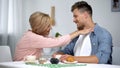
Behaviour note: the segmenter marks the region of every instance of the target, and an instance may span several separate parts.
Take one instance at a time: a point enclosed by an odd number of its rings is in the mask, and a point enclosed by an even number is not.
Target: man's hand
[[[51,55],[53,56],[51,57],[56,58],[54,57],[58,54],[56,53],[55,53]]]
[[[61,52],[57,52],[51,55],[53,56],[51,57],[56,58],[56,55],[63,55],[65,54]]]

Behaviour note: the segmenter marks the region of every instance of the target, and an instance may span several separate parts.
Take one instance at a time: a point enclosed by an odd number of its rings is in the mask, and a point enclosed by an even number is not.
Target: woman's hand
[[[88,34],[89,33],[93,31],[95,31],[91,28],[87,29],[79,30],[77,31],[82,35]]]

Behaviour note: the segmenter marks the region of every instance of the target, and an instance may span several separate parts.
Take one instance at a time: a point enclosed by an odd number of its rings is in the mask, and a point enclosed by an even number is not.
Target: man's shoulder
[[[74,38],[67,46],[74,46],[79,37],[80,36],[78,36]]]
[[[96,25],[95,28],[95,32],[97,33],[101,33],[110,34],[110,32],[105,28],[98,25]]]
[[[79,37],[78,35],[77,37],[75,37],[72,41],[72,42],[76,42]]]
[[[107,36],[111,37],[111,33],[105,28],[98,25],[96,25],[95,32],[95,34],[101,37],[109,37]]]

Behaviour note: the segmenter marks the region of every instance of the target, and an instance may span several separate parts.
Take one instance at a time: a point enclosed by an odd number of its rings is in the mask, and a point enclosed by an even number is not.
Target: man
[[[61,59],[61,61],[65,60],[69,57],[73,57],[74,59],[75,60],[81,63],[92,63],[107,64],[111,64],[112,60],[111,54],[112,52],[112,38],[110,33],[105,29],[101,27],[96,23],[93,22],[92,17],[92,9],[90,5],[87,2],[83,1],[79,1],[81,2],[76,2],[72,7],[71,11],[73,12],[73,21],[76,23],[78,30],[82,30],[90,28],[93,28],[93,31],[90,33],[85,35],[81,35],[72,40],[73,41],[69,44],[62,50],[58,52],[53,55],[54,57],[57,54],[63,54],[60,59]]]

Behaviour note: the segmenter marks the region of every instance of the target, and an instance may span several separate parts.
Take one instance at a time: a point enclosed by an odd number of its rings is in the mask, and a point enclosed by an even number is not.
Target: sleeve
[[[96,55],[99,60],[99,63],[105,64],[103,63],[108,63],[108,61],[110,58],[112,51],[112,38],[110,34],[108,33],[106,33],[103,37],[103,34],[100,38],[99,36],[100,40],[99,38],[99,44],[98,51]]]
[[[70,35],[66,35],[56,38],[49,38],[41,36],[36,34],[31,34],[33,35],[28,35],[27,38],[27,40],[30,40],[26,42],[29,44],[30,44],[31,47],[36,48],[41,48],[54,47],[66,45],[71,41]]]

